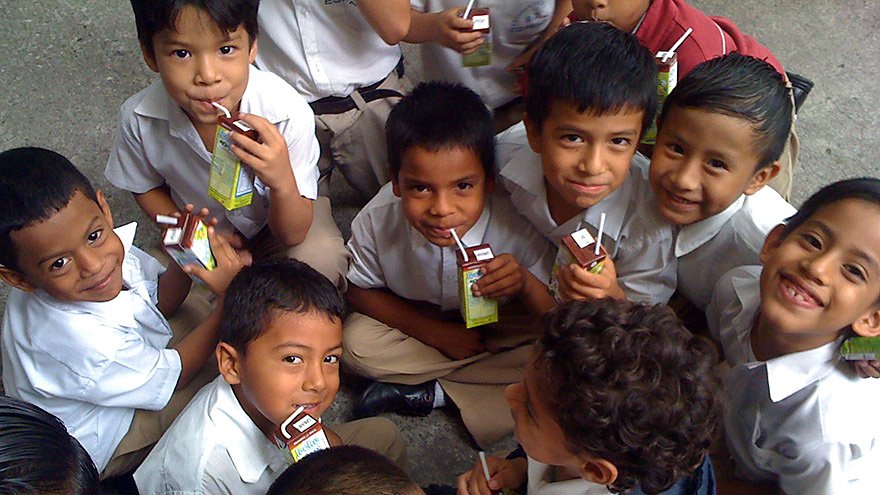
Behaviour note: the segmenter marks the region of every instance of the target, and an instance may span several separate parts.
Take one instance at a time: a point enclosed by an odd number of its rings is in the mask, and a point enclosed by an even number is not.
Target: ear
[[[853,331],[858,335],[864,337],[876,337],[880,336],[880,304],[874,304],[871,309],[852,324]]]
[[[392,190],[395,196],[399,198],[401,197],[400,184],[399,186],[398,178],[389,167],[389,175],[391,178]]]
[[[485,186],[485,193],[488,194],[492,193],[494,190],[496,183],[495,177],[493,172],[493,174],[489,175],[486,177]]]
[[[236,385],[241,382],[239,368],[242,357],[234,347],[224,342],[219,342],[215,350],[218,367],[220,373],[228,384],[232,385]]]
[[[256,56],[258,52],[258,41],[256,38],[251,45],[249,51],[249,64],[253,64],[255,60]]]
[[[779,224],[770,231],[766,238],[759,255],[759,259],[762,264],[765,264],[769,258],[779,246],[783,240],[782,233],[785,227],[785,224]]]
[[[25,292],[32,292],[37,288],[29,282],[24,275],[10,268],[0,266],[0,278],[11,286],[16,288]]]
[[[529,144],[533,152],[540,154],[541,152],[541,130],[540,126],[530,119],[527,113],[523,113],[523,120],[526,131]]]
[[[745,195],[751,195],[755,193],[770,182],[774,178],[779,174],[781,167],[779,161],[775,161],[770,165],[762,168],[755,173],[744,192]]]
[[[608,486],[616,480],[618,476],[618,471],[615,465],[609,461],[603,459],[591,458],[583,461],[584,463],[580,469],[581,476],[584,480],[605,486]]]
[[[113,228],[114,224],[111,210],[107,201],[101,190],[97,190],[96,193],[98,204],[106,218],[111,228]]]
[[[144,62],[153,72],[158,73],[159,71],[155,56],[153,52],[146,47],[145,44],[141,43],[140,46]]]

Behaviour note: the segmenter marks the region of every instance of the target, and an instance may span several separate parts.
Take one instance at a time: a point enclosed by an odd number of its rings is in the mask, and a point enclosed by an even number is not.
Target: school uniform
[[[187,204],[208,208],[218,220],[218,229],[234,229],[248,239],[260,239],[259,246],[249,246],[260,251],[263,243],[271,244],[268,228],[269,198],[271,190],[255,178],[253,199],[250,205],[229,211],[208,194],[211,155],[186,115],[170,96],[161,81],[156,81],[147,88],[128,99],[121,107],[121,120],[104,176],[116,187],[138,194],[166,185],[175,204],[181,210]],[[239,111],[264,117],[277,127],[287,144],[292,170],[300,195],[315,201],[312,225],[305,240],[292,248],[272,246],[273,250],[284,250],[286,255],[299,259],[311,265],[339,286],[343,283],[347,258],[341,236],[330,214],[329,200],[317,197],[318,170],[316,166],[320,150],[314,135],[311,111],[305,101],[288,85],[276,75],[250,67],[247,87],[241,100]]]
[[[485,332],[487,346],[491,351],[461,360],[452,360],[435,349],[400,331],[359,313],[354,313],[346,320],[344,330],[344,363],[359,374],[384,382],[416,384],[439,378],[444,391],[460,409],[466,426],[480,445],[490,445],[511,431],[512,423],[503,394],[503,387],[520,379],[528,351],[522,344],[531,343],[541,330],[535,319],[515,305],[501,300],[499,310],[500,323],[472,329],[476,332]],[[435,246],[407,223],[401,200],[395,196],[389,183],[355,218],[348,247],[353,255],[348,277],[350,283],[365,289],[388,289],[397,296],[440,312],[454,320],[459,309],[456,256],[456,248]],[[510,253],[537,278],[546,283],[552,254],[551,246],[518,215],[502,190],[488,194],[481,217],[461,238],[467,247],[488,243],[495,255]]]
[[[632,160],[632,165],[623,184],[595,205],[560,225],[551,216],[547,201],[547,190],[542,171],[541,156],[533,152],[528,144],[524,127],[520,123],[497,136],[499,179],[510,194],[511,200],[518,212],[528,219],[537,230],[558,247],[563,237],[586,226],[593,236],[597,236],[601,213],[607,213],[601,244],[614,262],[619,284],[629,300],[653,304],[665,304],[676,289],[676,260],[673,249],[673,228],[657,211],[655,197],[648,180],[648,159],[637,153]]]
[[[874,493],[880,480],[877,468],[880,463],[880,425],[875,415],[880,408],[880,381],[858,378],[850,363],[840,360],[838,349],[841,339],[817,348],[760,361],[753,355],[750,333],[760,308],[760,266],[734,268],[720,280],[708,310],[709,324],[712,335],[722,343],[726,359],[732,368],[724,382],[726,405],[724,420],[728,448],[736,461],[738,476],[751,481],[777,481],[782,492],[791,494]]]

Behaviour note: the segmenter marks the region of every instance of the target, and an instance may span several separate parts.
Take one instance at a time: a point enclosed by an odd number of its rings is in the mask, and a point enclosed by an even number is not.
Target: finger
[[[191,213],[195,210],[195,206],[192,204],[186,204],[184,208],[184,212],[187,213]]]
[[[473,19],[465,19],[461,17],[464,11],[458,11],[455,15],[451,16],[448,23],[449,27],[456,30],[465,31],[473,31]]]
[[[592,273],[585,269],[577,265],[569,265],[568,270],[572,277],[572,280],[584,286],[605,290],[610,289],[611,285],[609,273],[605,273],[604,268],[600,274]]]
[[[458,476],[457,481],[457,495],[469,495],[468,484],[469,479],[470,475],[469,471]]]
[[[242,265],[244,266],[248,266],[252,265],[253,261],[253,255],[249,251],[242,249],[237,249],[236,252]]]

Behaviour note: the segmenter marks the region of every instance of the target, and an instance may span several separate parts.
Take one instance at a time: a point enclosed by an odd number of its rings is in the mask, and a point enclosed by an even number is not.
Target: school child
[[[666,303],[675,288],[675,263],[672,228],[658,213],[648,179],[648,160],[635,152],[642,132],[652,120],[656,103],[656,71],[652,56],[635,38],[606,24],[580,23],[563,28],[538,51],[529,66],[529,88],[525,99],[526,113],[523,126],[515,126],[498,136],[500,178],[518,211],[540,232],[557,246],[561,246],[561,238],[585,227],[596,238],[602,215],[606,215],[601,244],[608,253],[603,271],[596,275],[574,264],[555,267],[561,300],[612,297],[652,303]]]
[[[667,99],[658,121],[659,132],[650,167],[650,178],[660,214],[679,228],[675,241],[675,254],[678,259],[678,290],[703,311],[708,304],[715,284],[725,272],[737,266],[758,264],[758,254],[769,231],[796,212],[774,189],[764,186],[777,175],[780,168],[779,159],[788,137],[791,124],[791,99],[782,76],[766,62],[733,52],[699,65],[679,83]]]
[[[329,281],[309,266],[295,260],[283,259],[258,262],[242,271],[231,283],[223,307],[223,316],[216,356],[221,375],[201,390],[166,433],[134,475],[140,493],[186,493],[263,495],[290,463],[274,441],[274,435],[282,423],[300,407],[313,418],[320,419],[333,402],[339,386],[339,363],[342,353],[342,319],[344,304],[342,297]],[[401,464],[405,451],[401,434],[385,417],[323,427],[331,445],[354,443],[376,450]]]
[[[404,41],[419,44],[425,79],[458,82],[474,90],[493,111],[498,132],[521,119],[522,107],[519,87],[519,79],[536,46],[551,36],[572,9],[571,0],[521,0],[511,1],[483,0],[472,3],[475,9],[489,8],[490,32],[473,31],[473,19],[462,19],[468,0],[413,0],[411,27]],[[491,59],[486,66],[464,67],[463,57],[488,48]]]
[[[314,112],[318,139],[321,147],[320,169],[323,189],[333,168],[337,167],[365,204],[389,180],[384,135],[384,125],[392,106],[411,89],[411,82],[405,77],[401,50],[398,45],[410,27],[410,9],[407,0],[314,1],[264,0],[260,3],[259,18],[261,32],[260,49],[255,61],[259,68],[274,72],[291,85],[307,100]]]
[[[250,67],[257,54],[257,0],[217,1],[133,0],[132,4],[144,61],[161,79],[122,104],[121,120],[105,173],[111,183],[134,194],[135,201],[149,217],[181,211],[189,204],[208,209],[219,219],[218,229],[235,239],[235,245],[245,245],[257,258],[289,256],[309,263],[342,288],[348,260],[340,232],[331,218],[328,199],[317,197],[319,147],[315,137],[311,111],[304,99],[278,76]],[[220,104],[259,133],[257,142],[238,132],[231,133],[232,151],[252,174],[253,196],[250,205],[228,210],[209,194],[209,181],[218,117],[224,113],[213,104]]]
[[[838,350],[845,336],[880,336],[880,207],[880,179],[847,179],[825,187],[809,198],[794,217],[771,231],[759,256],[764,266],[740,267],[726,274],[717,286],[707,314],[712,335],[721,342],[727,362],[732,368],[725,380],[726,410],[724,416],[727,444],[737,466],[737,475],[748,481],[774,481],[785,494],[875,493],[880,462],[880,426],[875,415],[880,408],[880,381],[859,378],[851,366],[842,360]]]
[[[99,493],[98,476],[94,463],[88,453],[77,440],[70,435],[60,420],[37,406],[6,396],[0,396],[0,493],[13,495],[18,494],[49,495],[57,494],[88,495]]]
[[[354,445],[346,445],[331,448],[309,455],[300,462],[289,467],[274,483],[266,495],[425,495],[420,487],[411,480],[402,469],[385,457],[374,451]]]
[[[391,111],[387,127],[391,182],[354,218],[349,246],[352,256],[347,297],[356,311],[345,321],[345,364],[359,374],[378,381],[366,389],[355,411],[358,416],[375,415],[385,411],[424,415],[450,400],[458,407],[465,425],[480,445],[490,445],[510,432],[512,425],[506,415],[502,387],[519,379],[527,353],[526,345],[535,339],[534,314],[542,314],[554,305],[545,284],[551,254],[548,243],[517,214],[503,191],[495,191],[492,170],[494,147],[490,113],[476,94],[462,85],[442,82],[421,83]],[[488,244],[495,256],[481,268],[482,276],[473,286],[473,294],[498,300],[500,323],[468,329],[461,317],[456,256],[458,250],[452,229],[466,247]]]
[[[36,148],[19,148],[0,153],[0,197],[0,277],[12,287],[5,310],[0,341],[3,364],[3,383],[7,394],[35,404],[61,419],[92,457],[103,478],[133,470],[196,391],[217,373],[206,364],[216,343],[220,317],[218,308],[200,317],[197,305],[181,307],[190,287],[190,278],[174,263],[166,271],[158,261],[132,245],[136,224],[113,228],[113,218],[104,196],[66,158],[52,151]],[[212,271],[188,265],[187,272],[200,278],[221,300],[227,284],[244,263],[236,251],[211,229],[209,238],[218,266]],[[172,315],[199,321],[194,329],[166,320]]]
[[[617,492],[641,494],[715,494],[714,475],[708,453],[720,409],[720,391],[713,373],[716,354],[709,340],[688,333],[668,308],[607,299],[596,301],[579,301],[563,304],[545,317],[546,329],[526,367],[523,381],[508,387],[506,393],[521,451],[505,460],[491,455],[487,460],[491,480],[487,483],[481,463],[458,478],[458,494],[489,494],[491,490],[527,486],[527,495],[602,494]]]

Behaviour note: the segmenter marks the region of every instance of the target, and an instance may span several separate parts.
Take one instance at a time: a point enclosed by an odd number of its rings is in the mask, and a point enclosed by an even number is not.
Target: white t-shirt
[[[431,243],[410,225],[404,215],[401,199],[393,195],[392,184],[386,184],[373,199],[356,216],[351,226],[352,234],[347,246],[352,255],[348,278],[351,283],[362,288],[387,288],[399,296],[411,300],[424,301],[440,306],[442,310],[459,309],[456,256],[456,248],[450,247],[441,248]],[[538,233],[529,227],[527,221],[517,214],[504,192],[498,190],[487,195],[485,207],[479,219],[461,239],[467,247],[488,243],[495,257],[506,252],[512,254],[518,262],[545,284],[549,278],[549,268],[553,253],[551,245]]]
[[[259,14],[260,34],[256,66],[277,73],[310,102],[329,96],[345,97],[355,90],[383,80],[396,66],[401,57],[400,47],[387,45],[371,26],[353,1],[264,0],[260,3]]]
[[[619,284],[629,300],[654,304],[665,304],[674,292],[676,285],[676,260],[673,249],[673,227],[657,212],[654,195],[648,180],[648,159],[638,153],[634,156],[628,177],[621,186],[592,207],[561,225],[554,221],[548,208],[546,186],[543,175],[540,156],[532,151],[528,144],[524,128],[521,122],[497,136],[497,164],[500,169],[499,178],[509,192],[515,208],[532,223],[535,228],[557,246],[561,245],[561,237],[587,226],[593,235],[597,235],[601,212],[606,213],[606,222],[601,243],[614,262]]]
[[[517,97],[513,90],[517,76],[505,69],[540,36],[549,25],[554,15],[556,0],[481,0],[474,3],[475,7],[489,7],[491,31],[484,41],[492,41],[492,64],[481,67],[463,67],[460,53],[437,43],[424,43],[420,45],[425,80],[443,80],[461,83],[478,93],[489,108],[497,108]],[[469,2],[457,0],[411,0],[412,9],[422,12],[438,12],[457,7],[463,8]]]
[[[104,174],[114,186],[136,193],[143,193],[166,184],[177,207],[182,209],[188,203],[209,209],[218,219],[220,228],[235,228],[247,238],[253,237],[267,224],[270,190],[255,183],[254,196],[251,205],[229,211],[208,195],[211,154],[205,147],[195,128],[181,108],[173,101],[160,80],[127,100],[121,107],[121,120]],[[248,84],[241,101],[240,112],[261,116],[275,124],[286,141],[291,165],[299,192],[304,198],[315,199],[317,195],[318,161],[320,148],[316,138],[313,112],[304,99],[276,75],[250,67]]]
[[[10,291],[2,327],[3,382],[7,394],[39,406],[61,419],[69,431],[90,454],[100,472],[104,469],[122,438],[127,433],[136,409],[159,410],[165,407],[175,388],[181,371],[180,355],[174,350],[165,348],[172,336],[170,327],[156,306],[158,277],[164,270],[158,261],[132,245],[136,224],[115,228],[127,252],[121,269],[125,289],[113,300],[105,302],[62,302],[40,290],[34,292]]]
[[[609,495],[613,493],[608,490],[606,486],[590,482],[580,478],[562,481],[554,481],[554,471],[553,467],[539,462],[527,456],[528,462],[528,482],[527,495]]]
[[[724,383],[726,409],[724,419],[728,447],[737,464],[737,475],[753,481],[776,480],[784,493],[801,495],[824,494],[861,494],[876,493],[880,482],[880,424],[876,416],[880,408],[880,381],[859,378],[850,364],[841,360],[837,351],[841,339],[821,347],[762,361],[756,360],[750,342],[750,332],[760,309],[759,266],[739,267],[724,275],[719,283],[707,312],[709,327],[714,337],[722,343],[726,359],[732,368]]]
[[[679,228],[675,242],[675,255],[678,260],[678,289],[703,311],[710,302],[713,289],[722,275],[734,267],[760,264],[759,254],[768,233],[777,225],[796,213],[796,209],[783,199],[776,191],[769,187],[764,187],[752,195],[742,196],[722,212],[696,223]]]
[[[208,495],[264,495],[275,480],[290,464],[279,449],[271,443],[242,408],[229,385],[220,375],[197,393],[166,432],[133,476],[141,494]]]

